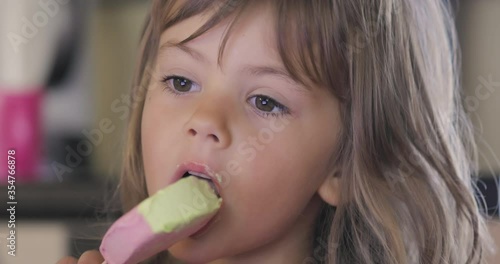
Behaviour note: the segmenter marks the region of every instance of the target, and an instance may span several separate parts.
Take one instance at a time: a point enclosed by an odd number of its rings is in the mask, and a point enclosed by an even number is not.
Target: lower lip
[[[206,232],[211,227],[213,223],[218,221],[219,219],[219,213],[217,213],[214,217],[209,220],[204,226],[197,231],[188,237],[194,238],[198,238]]]

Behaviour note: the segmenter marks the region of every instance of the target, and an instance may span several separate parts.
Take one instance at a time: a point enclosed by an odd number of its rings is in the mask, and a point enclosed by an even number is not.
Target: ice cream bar
[[[216,194],[209,181],[193,176],[181,179],[156,193],[142,202],[120,218],[109,228],[102,241],[100,251],[107,264],[135,264],[148,258],[168,248],[178,241],[194,233],[206,224],[216,214],[222,203],[222,199]]]

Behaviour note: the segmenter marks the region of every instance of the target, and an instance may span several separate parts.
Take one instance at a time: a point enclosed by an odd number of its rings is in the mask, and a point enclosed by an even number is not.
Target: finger
[[[87,251],[82,254],[77,264],[101,264],[104,260],[104,259],[99,251],[95,250],[90,250],[92,251]]]
[[[73,257],[68,256],[66,257],[65,257],[58,261],[56,264],[77,264],[77,259]]]

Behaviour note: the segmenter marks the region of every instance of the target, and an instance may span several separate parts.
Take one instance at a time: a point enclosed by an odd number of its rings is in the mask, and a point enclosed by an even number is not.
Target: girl
[[[473,195],[473,146],[470,126],[465,116],[459,96],[457,49],[455,30],[447,1],[431,0],[412,1],[394,0],[337,0],[309,1],[291,0],[251,1],[238,0],[204,1],[155,0],[143,35],[138,71],[132,94],[135,101],[130,119],[123,173],[119,187],[124,213],[171,182],[179,166],[200,166],[218,173],[223,179],[221,195],[225,202],[216,219],[203,231],[181,240],[149,263],[402,263],[481,263],[485,238],[484,223]],[[81,261],[100,263],[102,259],[96,251],[81,256]]]

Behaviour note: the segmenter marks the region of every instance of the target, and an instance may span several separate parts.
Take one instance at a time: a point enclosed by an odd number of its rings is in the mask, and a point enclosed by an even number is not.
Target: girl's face
[[[340,124],[337,100],[323,87],[305,87],[289,79],[275,46],[272,16],[269,12],[261,9],[242,18],[232,33],[225,49],[221,68],[217,64],[219,48],[227,24],[223,23],[190,42],[184,47],[176,47],[167,43],[178,43],[196,31],[209,16],[196,16],[175,25],[162,33],[156,67],[153,71],[142,118],[142,144],[144,165],[148,191],[151,195],[171,183],[179,164],[192,162],[204,164],[223,177],[221,193],[225,203],[216,218],[202,234],[182,240],[168,250],[173,256],[187,262],[205,263],[213,260],[232,257],[233,260],[260,256],[268,261],[281,250],[280,260],[304,257],[311,252],[313,223],[319,211],[320,199],[317,191],[328,182],[327,177],[332,174],[328,166],[334,150]]]

